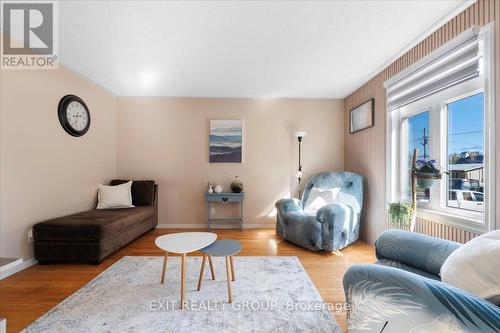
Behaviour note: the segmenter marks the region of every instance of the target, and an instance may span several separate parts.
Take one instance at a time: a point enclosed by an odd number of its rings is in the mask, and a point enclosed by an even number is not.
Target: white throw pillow
[[[334,203],[339,193],[340,188],[334,188],[322,189],[314,187],[310,189],[309,195],[304,208],[304,212],[308,214],[315,215],[320,208],[328,204]]]
[[[97,209],[127,208],[135,207],[132,204],[132,198],[131,191],[132,181],[122,184],[113,186],[109,186],[100,184],[98,190],[98,202]]]
[[[497,304],[500,298],[500,230],[495,230],[474,238],[453,252],[446,260],[442,266],[440,272],[442,281],[451,285],[462,289]]]

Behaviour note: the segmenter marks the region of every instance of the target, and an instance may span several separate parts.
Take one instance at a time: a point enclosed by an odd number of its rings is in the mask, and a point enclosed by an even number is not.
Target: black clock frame
[[[89,130],[91,121],[90,113],[88,107],[82,99],[75,95],[65,95],[60,101],[58,107],[58,117],[61,124],[65,131],[72,136],[78,137],[82,136]],[[69,123],[67,117],[67,108],[70,103],[75,101],[83,105],[87,113],[88,122],[86,127],[80,131],[75,130]]]

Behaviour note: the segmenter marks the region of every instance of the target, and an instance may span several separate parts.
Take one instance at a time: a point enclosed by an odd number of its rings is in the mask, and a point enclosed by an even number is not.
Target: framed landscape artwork
[[[209,163],[242,163],[242,140],[243,124],[242,120],[210,120],[209,149]]]
[[[373,98],[351,110],[350,111],[350,133],[354,133],[370,127],[374,127],[374,100]]]

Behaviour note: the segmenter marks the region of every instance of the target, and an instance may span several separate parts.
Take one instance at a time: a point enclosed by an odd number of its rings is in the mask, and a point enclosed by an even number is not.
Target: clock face
[[[89,122],[88,112],[84,106],[80,102],[76,101],[71,101],[68,105],[66,109],[66,117],[69,124],[75,131],[81,131],[86,128]]]
[[[68,95],[63,97],[59,103],[58,112],[59,119],[62,126],[66,131],[69,134],[73,136],[81,136],[85,134],[88,130],[90,126],[90,114],[88,109],[86,105],[82,99],[74,95]]]

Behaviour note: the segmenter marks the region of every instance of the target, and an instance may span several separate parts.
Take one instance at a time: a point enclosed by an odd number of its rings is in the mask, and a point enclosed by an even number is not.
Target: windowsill
[[[488,228],[483,219],[476,219],[468,217],[460,216],[446,212],[425,208],[417,208],[417,218],[420,218],[431,221],[446,225],[448,225],[471,232],[479,234],[483,233],[488,231]]]

